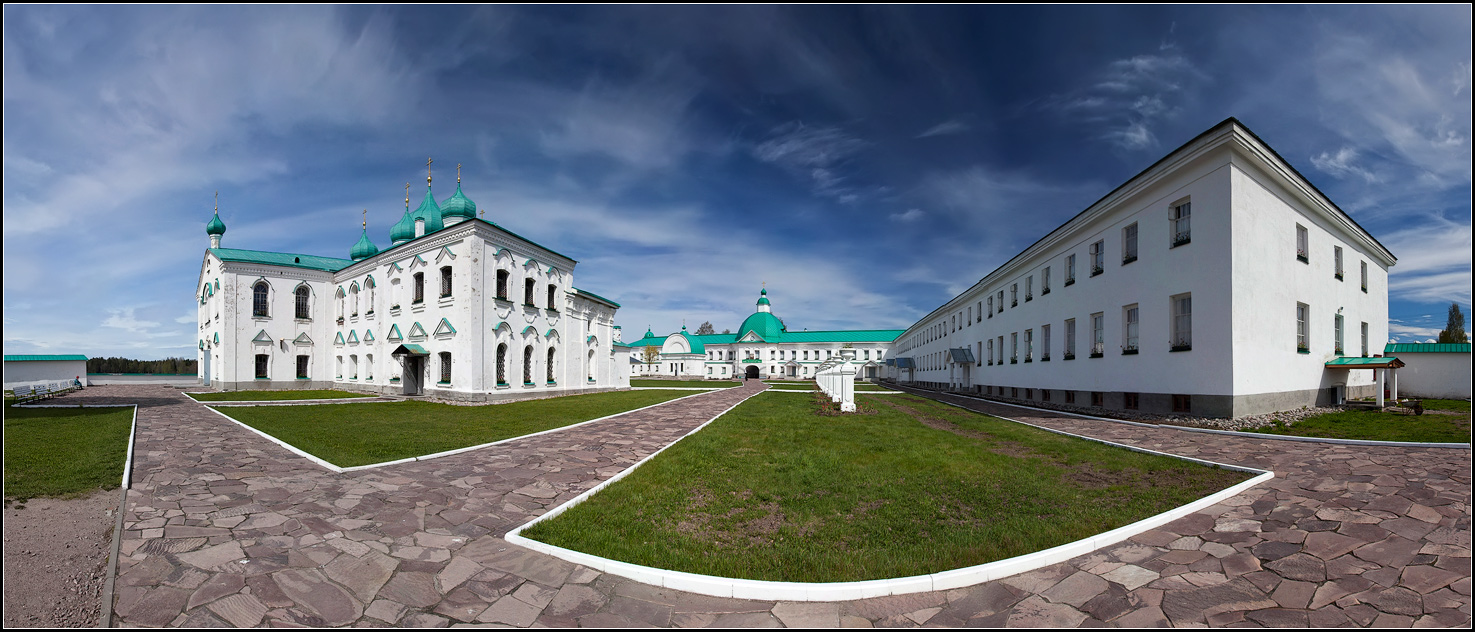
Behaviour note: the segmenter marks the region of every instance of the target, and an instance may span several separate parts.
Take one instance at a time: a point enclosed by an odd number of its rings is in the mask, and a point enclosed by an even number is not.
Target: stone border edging
[[[227,415],[208,403],[191,400],[207,409],[240,426],[270,441],[335,473],[342,473],[358,471],[449,456],[493,446],[509,442],[564,430],[608,419],[614,417],[679,401],[705,393],[706,391],[654,404],[572,424],[482,444],[401,459],[358,466],[340,467],[313,455],[269,434],[248,425]]]
[[[101,596],[99,623],[98,627],[107,628],[112,626],[113,598],[120,551],[127,497],[131,484],[131,470],[135,446],[138,405],[133,403],[133,416],[130,426],[130,434],[123,471],[119,504],[115,512],[115,523],[112,536],[112,543],[109,555],[107,574]]]
[[[1446,443],[1368,440],[1310,437],[1295,435],[1279,435],[1192,427],[1167,424],[1157,424],[1093,416],[1084,414],[1022,405],[983,398],[972,395],[922,389],[908,387],[916,390],[971,399],[983,402],[1030,410],[1060,414],[1075,417],[1144,427],[1244,437],[1306,442],[1364,446],[1471,449],[1473,445],[1466,443]]]
[[[706,392],[711,391],[724,390],[737,387],[643,387],[637,387],[631,386],[629,390],[637,391],[644,390],[667,390],[690,391],[701,391]]]
[[[1100,534],[1040,551],[984,564],[925,575],[868,581],[812,583],[737,579],[668,570],[623,562],[534,541],[519,535],[527,528],[561,514],[626,476],[673,445],[701,430],[749,398],[744,399],[676,440],[588,491],[512,530],[503,537],[506,541],[532,550],[618,576],[648,584],[710,596],[771,601],[840,601],[952,589],[979,584],[1052,565],[1119,542],[1225,500],[1274,477],[1274,472],[1159,452],[1049,429],[1055,433],[1151,454],[1161,455],[1222,468],[1259,474],[1250,479],[1182,506]],[[1006,420],[1033,427],[1038,427],[1013,420]]]

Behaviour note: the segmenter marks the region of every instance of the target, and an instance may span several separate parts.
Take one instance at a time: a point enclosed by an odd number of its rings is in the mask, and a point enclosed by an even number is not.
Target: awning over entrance
[[[951,358],[954,363],[963,364],[974,364],[975,360],[971,349],[967,348],[954,348],[948,350]]]
[[[1390,369],[1403,368],[1406,364],[1395,357],[1339,357],[1327,362],[1324,367],[1331,369]]]
[[[907,357],[902,357],[900,358],[895,358],[895,365],[900,369],[915,369],[913,358]]]
[[[427,356],[430,354],[423,347],[413,344],[403,344],[395,348],[391,353],[392,356],[401,356],[405,355],[416,356]]]

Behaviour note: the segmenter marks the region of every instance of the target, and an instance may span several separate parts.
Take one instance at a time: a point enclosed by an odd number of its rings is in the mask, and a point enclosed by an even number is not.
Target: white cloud
[[[902,222],[913,222],[921,219],[926,216],[926,213],[917,208],[911,208],[904,212],[890,214],[889,219]]]
[[[1459,224],[1440,219],[1425,218],[1412,227],[1390,233],[1380,240],[1400,259],[1389,271],[1390,294],[1392,298],[1428,303],[1458,302],[1464,305],[1471,304],[1472,230],[1470,224]]]
[[[1359,152],[1351,147],[1343,146],[1335,154],[1324,151],[1310,159],[1314,167],[1337,178],[1345,178],[1349,176],[1356,176],[1371,184],[1382,181],[1377,175],[1355,163]]]
[[[853,201],[857,192],[843,184],[847,179],[838,172],[849,160],[869,144],[837,127],[810,127],[796,121],[774,128],[767,139],[753,147],[752,155],[759,160],[777,165],[794,174],[809,180],[815,193],[824,196],[836,198],[847,196]]]
[[[916,138],[924,138],[936,136],[959,134],[969,131],[971,127],[961,121],[955,120],[949,120],[938,124],[918,134]]]
[[[1158,142],[1152,127],[1162,120],[1177,115],[1188,92],[1206,79],[1181,50],[1171,43],[1164,43],[1154,52],[1111,61],[1099,72],[1095,81],[1071,94],[1058,95],[1045,100],[1045,106],[1085,125],[1104,129],[1098,136],[1123,150],[1148,150],[1157,148]]]

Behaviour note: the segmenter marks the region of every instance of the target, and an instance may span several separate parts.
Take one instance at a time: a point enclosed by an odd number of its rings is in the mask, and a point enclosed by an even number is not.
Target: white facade
[[[221,248],[216,233],[202,263],[199,286],[200,375],[202,383],[221,390],[303,388],[328,388],[476,401],[548,396],[628,387],[628,369],[614,353],[613,318],[619,304],[573,287],[575,261],[482,220],[445,215],[445,227],[427,232],[419,212],[440,212],[427,193],[427,205],[405,217],[421,225],[381,253],[363,238],[353,260]]]
[[[807,380],[813,379],[822,363],[840,357],[841,349],[854,350],[860,379],[879,379],[893,341],[902,330],[789,331],[781,320],[772,314],[765,288],[761,293],[754,313],[743,322],[737,333],[699,335],[689,333],[684,326],[680,332],[658,337],[648,330],[641,340],[629,344],[629,364],[633,376],[670,377],[700,379],[730,379],[734,377]]]
[[[890,378],[1008,398],[1159,413],[1179,412],[1207,416],[1235,416],[1329,402],[1333,386],[1346,385],[1351,396],[1372,389],[1371,371],[1327,370],[1324,363],[1338,356],[1367,354],[1366,345],[1387,340],[1387,269],[1396,262],[1392,254],[1315,189],[1246,128],[1231,118],[1185,145],[1106,196],[907,330],[897,341],[894,356],[916,368],[887,367]]]

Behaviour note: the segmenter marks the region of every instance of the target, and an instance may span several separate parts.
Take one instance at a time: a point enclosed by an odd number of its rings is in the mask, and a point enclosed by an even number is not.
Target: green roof
[[[319,256],[222,248],[210,248],[209,251],[223,261],[265,264],[335,272],[355,263],[351,260]]]
[[[352,260],[358,261],[375,255],[380,251],[367,236],[365,228],[360,239],[351,247],[350,254]]]
[[[66,354],[64,355],[4,355],[4,362],[47,361],[87,361],[87,356],[76,354]]]
[[[1384,354],[1399,353],[1471,353],[1472,349],[1471,343],[1388,343],[1384,350]]]
[[[1400,367],[1404,365],[1397,357],[1347,357],[1345,356],[1336,358],[1325,363],[1326,367],[1383,367],[1391,363],[1397,363],[1394,367]]]
[[[460,217],[471,219],[476,217],[476,205],[462,193],[461,184],[458,177],[456,191],[452,196],[440,204],[440,209],[443,217]]]
[[[785,331],[772,338],[764,336],[764,340],[769,343],[786,343],[865,342],[892,342],[906,330],[899,329],[887,330],[814,331]],[[687,338],[703,345],[722,345],[736,343],[739,338],[737,334],[719,334],[699,335],[687,334]],[[626,344],[631,347],[658,346],[664,344],[665,336],[654,336]]]
[[[778,337],[784,333],[784,324],[770,312],[755,312],[744,320],[738,331],[738,337],[740,338],[750,332],[754,332],[768,342],[776,342]]]
[[[219,217],[217,211],[214,215],[211,221],[207,223],[206,230],[207,234],[214,235],[223,235],[226,231],[226,227]]]
[[[621,307],[620,304],[604,297],[575,287],[574,289],[579,295],[583,295],[595,300],[605,303],[617,308]]]

